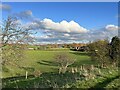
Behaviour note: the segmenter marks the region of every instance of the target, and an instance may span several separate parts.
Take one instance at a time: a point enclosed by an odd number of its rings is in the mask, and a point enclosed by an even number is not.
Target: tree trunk
[[[63,69],[63,73],[65,73],[67,68],[67,66],[64,66]]]

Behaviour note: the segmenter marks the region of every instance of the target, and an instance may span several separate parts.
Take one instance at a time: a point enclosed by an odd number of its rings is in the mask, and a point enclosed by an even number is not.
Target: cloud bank
[[[118,26],[111,24],[109,24],[97,30],[89,30],[85,28],[84,28],[77,23],[78,22],[72,21],[68,22],[64,20],[60,22],[54,22],[53,20],[45,18],[45,19],[37,21],[34,21],[26,24],[25,27],[30,27],[34,30],[36,30],[39,32],[37,33],[42,32],[41,36],[37,36],[36,38],[37,38],[39,42],[61,42],[59,41],[64,42],[78,42],[83,41],[87,42],[101,39],[111,39],[111,37],[118,35]]]
[[[89,31],[85,28],[84,28],[74,21],[72,21],[68,22],[64,20],[60,22],[55,22],[50,19],[45,18],[44,20],[40,21],[41,26],[43,29],[52,30],[59,32],[73,33],[85,33]]]
[[[36,38],[38,42],[43,43],[65,43],[82,42],[87,42],[96,40],[105,39],[111,39],[113,37],[118,35],[118,26],[111,24],[109,24],[99,29],[95,30],[89,30],[85,28],[84,28],[76,22],[74,21],[67,22],[66,20],[60,21],[62,22],[54,22],[53,20],[45,18],[46,19],[41,20],[37,20],[37,21],[30,22],[24,25],[25,28],[30,27],[31,27],[31,29],[35,30],[39,33],[43,33],[34,37]]]

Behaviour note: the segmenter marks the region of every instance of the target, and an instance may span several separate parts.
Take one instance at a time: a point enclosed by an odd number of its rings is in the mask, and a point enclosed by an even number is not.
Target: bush
[[[98,61],[98,62],[102,64],[103,67],[107,65],[105,64],[110,64],[110,63],[114,64],[118,63],[118,62],[120,58],[120,40],[116,35],[115,38],[114,36],[109,44],[109,41],[105,40],[101,40],[91,43],[88,45],[90,53],[91,53],[91,56],[92,60]]]
[[[89,45],[89,49],[91,56],[92,60],[98,61],[100,63],[104,65],[109,63],[109,58],[110,60],[109,53],[109,42],[106,40],[100,40],[89,44],[88,47]]]

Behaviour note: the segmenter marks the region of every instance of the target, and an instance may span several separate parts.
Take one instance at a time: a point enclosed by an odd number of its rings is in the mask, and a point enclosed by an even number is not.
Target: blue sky
[[[39,19],[40,23],[41,21],[44,23],[49,22],[50,19],[51,20],[53,21],[49,23],[59,23],[63,21],[64,20],[67,22],[74,21],[73,23],[73,25],[75,21],[75,23],[79,24],[80,27],[83,27],[88,30],[92,32],[90,33],[88,33],[89,35],[93,32],[95,33],[99,33],[95,31],[101,30],[101,32],[105,31],[105,27],[108,25],[110,25],[110,28],[117,28],[114,26],[117,26],[118,22],[118,17],[117,19],[118,13],[118,3],[116,2],[105,2],[101,3],[95,2],[70,2],[51,2],[47,3],[39,2],[31,2],[33,3],[27,2],[8,2],[2,4],[9,5],[10,9],[8,10],[4,8],[2,12],[3,18],[5,18],[9,15],[16,15],[25,17],[24,13],[29,10],[29,14],[27,13],[32,18]],[[74,35],[69,32],[65,32],[62,34],[71,34],[67,36],[76,37],[77,35],[78,34],[74,34]],[[42,30],[38,32],[37,37],[40,35],[45,36],[44,31]],[[30,18],[30,20],[27,18],[26,20],[25,18],[22,21],[28,22],[32,22]],[[53,41],[57,40],[60,41],[61,39],[61,37],[55,37]],[[80,36],[82,36],[78,38],[83,38],[84,41],[87,38],[84,38],[84,34],[81,35],[79,32]],[[53,33],[48,33],[49,34],[56,34],[56,31],[53,31]],[[51,27],[54,30],[53,26],[49,27],[51,31]],[[57,33],[59,33],[60,30],[57,30]],[[44,20],[45,18],[49,20]],[[69,39],[65,39],[68,41],[69,41]],[[59,38],[59,40],[57,39],[55,38]],[[72,31],[74,30],[69,29]],[[43,42],[45,39],[42,40]],[[49,41],[49,40],[50,39],[46,40]],[[61,26],[63,25],[58,25]],[[42,29],[44,28],[39,28]],[[79,42],[78,39],[77,41]],[[48,29],[47,27],[46,29]],[[61,33],[60,35],[62,35]],[[62,39],[64,39],[63,37]]]
[[[17,3],[13,2],[12,3],[8,2],[10,3],[6,3],[4,4],[8,4],[12,6],[12,12],[19,12],[27,10],[31,10],[33,13],[33,15],[41,19],[48,18],[52,19],[53,21],[58,22],[64,20],[70,21],[73,20],[82,25],[88,28],[88,29],[97,28],[105,25],[109,23],[117,25],[117,18],[116,18],[118,14],[118,3],[114,3],[108,2],[100,3],[90,2],[92,3],[86,2],[88,3],[84,2],[85,3],[80,2],[79,3],[77,2],[73,3],[73,2],[66,3],[68,2],[61,3],[63,2],[55,3],[51,2],[49,3],[45,3],[39,2],[41,3],[35,2],[37,3],[33,2],[32,3],[26,2],[27,3],[23,2],[24,3],[15,2]],[[6,13],[7,15],[9,14],[7,13]],[[3,16],[4,18],[4,15]]]

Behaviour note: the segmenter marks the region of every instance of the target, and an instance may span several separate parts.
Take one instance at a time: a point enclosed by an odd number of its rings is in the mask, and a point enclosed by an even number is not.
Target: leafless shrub
[[[59,70],[59,73],[65,73],[67,69],[67,67],[75,62],[75,58],[71,56],[66,52],[60,52],[56,54],[55,57],[54,56],[56,63],[57,61],[59,68],[60,66]]]

